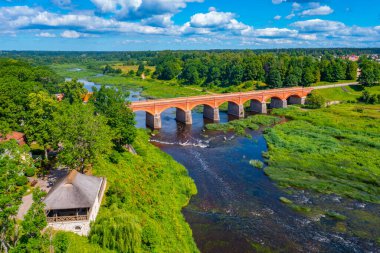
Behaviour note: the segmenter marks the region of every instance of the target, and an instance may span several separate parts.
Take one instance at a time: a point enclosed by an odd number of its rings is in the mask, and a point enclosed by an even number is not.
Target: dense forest
[[[251,81],[265,82],[269,88],[276,88],[296,86],[309,86],[313,83],[322,81],[331,82],[335,82],[339,80],[356,80],[357,76],[358,63],[338,58],[331,55],[325,55],[321,57],[305,56],[292,56],[286,53],[276,54],[270,53],[258,54],[248,51],[236,53],[223,53],[201,54],[197,53],[191,54],[165,53],[160,54],[155,61],[156,71],[153,76],[162,80],[169,80],[176,78],[184,84],[191,84],[207,86],[219,86],[224,87],[238,85],[244,82]]]
[[[70,52],[62,51],[0,51],[0,57],[19,58],[23,58],[41,65],[56,63],[87,63],[90,61],[118,61],[127,62],[131,65],[136,65],[140,61],[145,61],[149,62],[158,56],[163,51],[142,51],[108,52],[68,51]],[[355,55],[372,54],[380,54],[380,48],[300,48],[298,49],[267,49],[245,50],[205,50],[201,51],[197,50],[191,50],[173,51],[179,54],[192,54],[197,53],[206,54],[215,53],[220,54],[230,52],[238,52],[236,53],[247,51],[253,52],[256,54],[275,53],[273,54],[285,53],[294,56],[302,56],[309,55],[317,57],[328,54],[332,55],[341,56],[355,54]]]

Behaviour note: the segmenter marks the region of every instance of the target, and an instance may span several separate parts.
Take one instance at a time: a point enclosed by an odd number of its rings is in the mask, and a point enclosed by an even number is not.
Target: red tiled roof
[[[11,133],[6,135],[6,136],[4,139],[0,134],[0,142],[3,142],[8,141],[13,139],[16,140],[19,145],[24,145],[26,144],[25,139],[25,134],[20,132],[13,132]]]

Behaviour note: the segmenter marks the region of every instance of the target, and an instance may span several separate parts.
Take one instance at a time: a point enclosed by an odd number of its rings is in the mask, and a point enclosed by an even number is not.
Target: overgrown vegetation
[[[273,110],[275,115],[285,116],[293,120],[267,130],[265,135],[269,148],[268,167],[264,170],[269,176],[283,187],[292,187],[310,189],[323,193],[335,193],[347,197],[380,204],[380,161],[376,158],[380,156],[380,107],[356,104],[345,104],[322,109],[304,111],[295,107]]]
[[[245,136],[246,134],[246,129],[257,130],[262,126],[271,126],[280,121],[280,118],[266,115],[253,115],[255,116],[250,116],[244,119],[237,120],[228,122],[228,123],[223,124],[215,123],[211,124],[207,124],[206,127],[207,130],[218,131],[222,131],[226,132],[231,131],[235,132],[236,134]]]
[[[107,193],[105,206],[101,210],[96,222],[92,227],[90,238],[91,242],[96,242],[106,248],[114,249],[120,252],[198,252],[197,248],[193,240],[191,230],[181,213],[181,209],[186,206],[191,196],[196,193],[196,188],[194,183],[183,166],[174,161],[171,157],[148,143],[148,136],[143,130],[139,130],[134,146],[138,154],[137,156],[127,153],[113,153],[112,158],[101,158],[94,166],[94,174],[107,177],[110,186]]]

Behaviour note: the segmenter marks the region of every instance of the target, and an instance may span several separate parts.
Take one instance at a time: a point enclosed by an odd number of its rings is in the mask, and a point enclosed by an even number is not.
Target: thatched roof
[[[97,177],[84,175],[75,171],[71,171],[66,177],[58,181],[52,188],[44,200],[44,202],[46,205],[45,209],[48,210],[76,209],[77,208],[88,208],[92,207],[94,203],[98,193],[101,187],[103,179]]]

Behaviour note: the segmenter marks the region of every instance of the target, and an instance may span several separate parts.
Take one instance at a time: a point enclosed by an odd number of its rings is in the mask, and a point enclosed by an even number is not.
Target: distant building
[[[55,96],[58,101],[62,101],[64,97],[64,93],[57,93],[59,94],[55,94]]]
[[[8,141],[13,139],[16,140],[19,145],[25,145],[26,143],[26,138],[24,133],[18,132],[13,132],[9,134],[7,134],[5,138],[0,134],[0,142],[3,142]]]
[[[359,60],[359,56],[355,55],[348,55],[344,56],[341,58],[349,60],[350,61],[358,61]]]
[[[89,101],[93,94],[93,92],[87,92],[86,94],[82,95],[82,99],[84,103],[87,103]],[[58,102],[59,100],[59,102],[62,101],[64,99],[65,95],[64,93],[57,93],[59,94],[55,94],[55,96]]]
[[[90,222],[95,221],[104,194],[106,183],[106,179],[93,176],[88,176],[72,170],[66,177],[60,180],[53,186],[44,200],[48,226],[54,229],[68,231],[87,236],[90,230]]]

